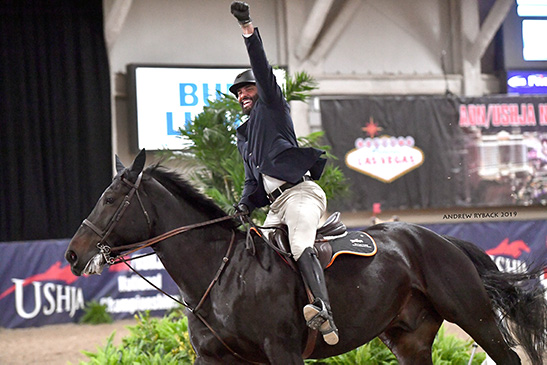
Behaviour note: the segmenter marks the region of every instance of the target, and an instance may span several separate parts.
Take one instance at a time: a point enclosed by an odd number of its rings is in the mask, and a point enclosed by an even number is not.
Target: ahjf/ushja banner
[[[547,205],[547,97],[539,96],[516,97],[504,96],[473,98],[462,98],[434,96],[371,96],[362,98],[321,100],[321,112],[323,128],[334,155],[338,157],[338,164],[350,181],[352,195],[343,201],[329,203],[332,208],[344,210],[370,210],[374,202],[387,209],[506,206],[516,205]]]

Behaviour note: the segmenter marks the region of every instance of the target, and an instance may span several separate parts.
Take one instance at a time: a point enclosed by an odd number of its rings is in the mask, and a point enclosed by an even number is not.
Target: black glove
[[[239,1],[234,1],[231,5],[231,9],[230,7],[231,12],[241,25],[244,25],[251,22],[251,20],[249,10],[249,6],[247,3]]]
[[[237,212],[244,215],[249,215],[249,211],[248,207],[244,204],[243,203],[239,203],[238,205],[234,204],[234,207],[236,211]]]

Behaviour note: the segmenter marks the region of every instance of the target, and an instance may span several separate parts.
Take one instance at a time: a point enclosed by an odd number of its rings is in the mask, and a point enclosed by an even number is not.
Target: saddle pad
[[[361,256],[372,256],[376,254],[377,250],[377,245],[373,238],[365,232],[357,231],[348,231],[347,235],[329,241],[332,248],[332,257],[330,261],[326,266],[328,268],[340,254],[351,254]]]

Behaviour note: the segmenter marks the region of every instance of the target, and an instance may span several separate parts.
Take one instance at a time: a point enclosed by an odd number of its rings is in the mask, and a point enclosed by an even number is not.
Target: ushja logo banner
[[[382,129],[374,122],[371,117],[369,123],[362,129],[369,134],[369,138],[358,138],[355,142],[355,148],[347,153],[345,160],[348,167],[359,172],[386,183],[391,182],[420,166],[424,160],[424,155],[422,151],[415,146],[415,142],[413,136],[400,136],[396,137],[383,135],[378,137],[374,137]]]

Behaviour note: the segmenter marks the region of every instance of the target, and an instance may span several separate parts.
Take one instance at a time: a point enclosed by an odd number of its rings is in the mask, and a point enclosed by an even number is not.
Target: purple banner
[[[71,273],[69,265],[63,256],[70,240],[49,240],[24,242],[0,243],[0,313],[0,327],[11,328],[33,327],[51,324],[75,322],[82,316],[85,304],[90,301],[96,301],[106,306],[113,319],[131,318],[138,311],[150,310],[152,315],[161,315],[168,309],[178,306],[176,302],[160,293],[123,264],[113,265],[103,271],[102,275],[76,277]],[[179,290],[155,255],[134,260],[131,265],[153,283],[172,295],[179,296]]]

